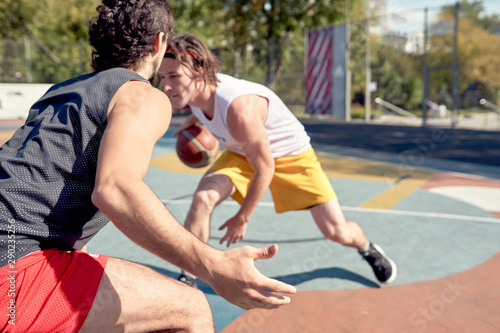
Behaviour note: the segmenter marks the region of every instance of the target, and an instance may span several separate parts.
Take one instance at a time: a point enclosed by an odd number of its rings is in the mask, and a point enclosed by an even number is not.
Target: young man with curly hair
[[[156,75],[166,50],[168,35],[174,32],[173,20],[166,0],[105,0],[98,8],[98,17],[90,23],[90,42],[94,49],[92,66],[96,71],[55,85],[30,109],[26,122],[0,150],[0,304],[2,332],[145,332],[160,331],[215,332],[210,306],[203,293],[140,264],[81,251],[87,242],[110,220],[131,240],[160,257],[204,279],[218,294],[242,308],[275,308],[288,303],[291,299],[273,292],[294,293],[293,287],[264,276],[254,267],[254,260],[271,258],[278,251],[275,245],[260,249],[245,247],[227,251],[218,251],[200,241],[180,225],[144,182],[155,142],[165,134],[171,119],[171,104],[165,95],[147,82]]]
[[[190,106],[192,113],[173,135],[175,136],[194,123],[202,122],[226,149],[200,181],[185,221],[185,227],[204,242],[208,242],[211,215],[216,206],[230,196],[242,205],[236,215],[227,220],[218,230],[227,230],[220,242],[229,246],[243,239],[254,209],[269,187],[277,213],[295,210],[309,210],[322,233],[328,239],[356,249],[371,266],[380,283],[390,283],[396,278],[396,266],[378,245],[370,243],[361,227],[353,221],[346,221],[335,193],[326,175],[320,165],[303,126],[274,92],[262,85],[219,73],[218,61],[202,41],[192,34],[172,36],[158,75],[163,80],[163,89],[170,97],[175,108]],[[194,286],[197,278],[189,272],[182,272],[180,280]]]

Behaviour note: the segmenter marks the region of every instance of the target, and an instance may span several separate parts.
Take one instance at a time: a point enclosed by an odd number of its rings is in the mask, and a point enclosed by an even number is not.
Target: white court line
[[[478,222],[495,223],[500,223],[500,219],[496,218],[480,217],[462,215],[452,214],[439,213],[419,212],[412,211],[390,210],[381,209],[365,208],[354,207],[344,206],[340,207],[345,211],[365,212],[381,214],[392,215],[400,215],[420,217],[429,217],[443,219],[453,219],[458,220]],[[165,204],[191,204],[192,200],[161,200]],[[235,205],[240,205],[234,201],[225,201],[220,204],[223,205],[231,206]],[[257,205],[268,207],[274,207],[274,204],[271,202],[261,202]]]
[[[342,210],[351,211],[367,212],[393,215],[401,215],[421,217],[429,217],[447,219],[455,219],[467,221],[480,222],[496,223],[500,223],[500,219],[496,218],[480,217],[461,215],[454,214],[436,213],[422,212],[408,211],[394,210],[374,209],[368,208],[350,207],[342,206]]]

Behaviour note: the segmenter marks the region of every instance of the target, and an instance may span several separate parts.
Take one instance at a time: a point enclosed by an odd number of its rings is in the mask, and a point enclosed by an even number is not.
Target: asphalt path
[[[340,123],[310,120],[301,120],[307,131],[315,142],[382,152],[401,154],[406,154],[419,151],[429,157],[494,166],[500,166],[500,132],[465,129],[459,129],[390,125],[379,125],[352,123]]]

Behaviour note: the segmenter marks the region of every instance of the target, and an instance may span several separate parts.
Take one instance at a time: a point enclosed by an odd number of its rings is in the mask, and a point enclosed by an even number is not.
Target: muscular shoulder
[[[157,89],[151,86],[148,82],[142,81],[129,81],[122,86],[118,91],[113,99],[112,103],[125,104],[129,105],[131,107],[136,107],[141,108],[146,105],[155,105],[158,107],[165,107],[170,104],[168,98],[164,93]]]
[[[151,126],[155,127],[159,126],[161,130],[170,123],[172,109],[171,104],[167,96],[162,92],[143,81],[129,81],[121,87],[113,99],[108,112],[108,120],[119,117],[121,119],[125,118],[129,121],[140,123],[151,122]]]
[[[230,114],[233,119],[238,119],[257,118],[264,122],[267,117],[268,111],[268,100],[261,96],[253,94],[246,95],[242,95],[234,99],[230,104],[228,110],[228,117]]]

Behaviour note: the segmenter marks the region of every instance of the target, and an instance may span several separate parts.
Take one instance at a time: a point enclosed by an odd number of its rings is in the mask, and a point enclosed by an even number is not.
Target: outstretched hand
[[[216,293],[227,300],[231,303],[247,310],[255,308],[274,309],[290,303],[290,298],[280,294],[295,294],[296,288],[283,282],[266,277],[256,269],[254,264],[256,260],[271,259],[278,251],[278,245],[272,245],[267,247],[258,249],[248,246],[241,247],[223,252],[223,257],[213,269],[210,275],[210,281],[205,281],[210,284]]]
[[[220,230],[227,228],[226,234],[222,238],[219,243],[222,244],[227,240],[227,248],[232,244],[236,244],[239,240],[243,239],[246,232],[247,226],[247,221],[243,220],[237,215],[230,219],[223,224],[219,229]]]

